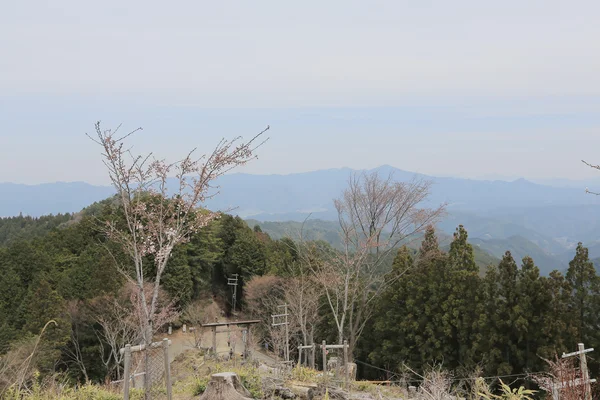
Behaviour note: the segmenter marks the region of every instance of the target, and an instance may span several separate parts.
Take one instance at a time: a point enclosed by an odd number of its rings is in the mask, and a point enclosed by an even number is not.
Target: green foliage
[[[193,292],[193,280],[192,269],[186,256],[186,248],[182,246],[173,250],[168,266],[162,277],[162,286],[171,296],[171,297],[176,299],[179,306],[183,308],[191,301]]]
[[[534,390],[529,390],[521,386],[518,388],[512,388],[501,380],[500,381],[500,387],[501,393],[497,395],[488,393],[477,393],[483,398],[489,400],[495,399],[504,400],[534,400],[533,395],[537,392]]]
[[[205,392],[207,388],[209,379],[207,378],[209,377],[199,377],[195,379],[192,391],[193,396],[198,396]]]
[[[89,383],[79,387],[72,387],[54,383],[44,385],[36,384],[29,390],[18,391],[12,390],[5,394],[4,400],[53,400],[57,399],[62,400],[116,400],[123,399],[123,394]],[[130,400],[141,400],[144,398],[142,389],[132,389],[130,392]]]
[[[427,230],[415,261],[407,248],[399,249],[390,278],[393,282],[382,294],[375,306],[374,317],[365,334],[368,338],[360,343],[359,358],[379,368],[398,372],[404,364],[421,373],[426,365],[433,363],[443,363],[444,368],[452,370],[482,366],[486,375],[520,374],[529,371],[543,370],[545,365],[541,357],[550,358],[574,348],[579,340],[591,347],[600,345],[600,339],[593,328],[600,323],[597,316],[600,305],[596,274],[588,259],[586,249],[579,245],[566,278],[558,271],[552,272],[549,277],[540,276],[540,270],[530,257],[523,258],[520,268],[508,251],[496,266],[490,266],[481,278],[464,227],[458,227],[447,255],[439,249],[433,230]],[[384,374],[365,368],[370,377],[387,378]],[[599,368],[596,360],[589,360],[592,372]]]
[[[319,377],[320,372],[314,369],[302,366],[297,366],[292,369],[291,375],[292,379],[301,382],[316,383],[320,380]]]
[[[262,379],[258,370],[258,369],[250,365],[235,366],[228,363],[226,364],[217,364],[214,369],[214,373],[227,372],[233,372],[237,374],[242,384],[250,393],[254,399],[261,399],[264,395],[262,388]]]
[[[29,240],[41,237],[56,229],[64,226],[73,220],[74,216],[70,214],[59,214],[55,216],[51,215],[36,218],[20,215],[16,217],[0,218],[0,246],[6,245],[16,240],[21,239]]]
[[[570,309],[573,319],[573,324],[576,328],[576,336],[580,343],[587,339],[588,343],[591,338],[597,337],[597,323],[599,322],[597,310],[600,291],[600,282],[592,262],[589,260],[588,251],[580,242],[577,247],[575,256],[569,264],[569,268],[566,275],[566,279],[569,283],[572,290]]]
[[[475,262],[473,247],[467,242],[468,236],[467,232],[461,224],[456,230],[448,255],[448,266],[444,281],[441,286],[445,299],[442,304],[442,308],[446,314],[442,321],[445,335],[452,350],[449,354],[449,358],[444,365],[454,368],[461,366],[471,367],[475,365],[478,355],[476,354],[481,338],[475,328],[480,315],[483,303],[483,297],[480,290],[481,282],[479,275],[479,269]]]
[[[419,249],[403,247],[380,267],[389,284],[374,303],[373,318],[368,321],[356,355],[379,368],[396,372],[405,364],[418,372],[433,363],[442,363],[446,369],[471,368],[480,363],[487,375],[518,374],[544,368],[542,357],[549,358],[573,348],[580,340],[590,347],[599,347],[600,284],[586,248],[579,244],[566,276],[556,271],[545,277],[530,256],[516,262],[512,253],[505,253],[502,260],[486,259],[485,263],[494,263],[482,274],[478,248],[471,245],[465,228],[459,225],[447,252],[441,251],[433,228],[427,229]],[[103,380],[107,373],[99,358],[100,344],[93,315],[82,311],[74,314],[72,309],[83,310],[101,296],[114,296],[125,282],[115,268],[115,261],[127,269],[127,258],[101,236],[96,227],[97,220],[121,217],[114,201],[110,200],[95,205],[76,217],[62,216],[35,220],[18,217],[10,221],[0,220],[0,232],[10,232],[0,244],[0,355],[20,336],[37,335],[46,321],[55,320],[58,326],[50,326],[43,338],[37,363],[43,376],[49,374],[56,365],[59,370],[69,369],[68,379],[82,382],[82,375],[64,353],[72,344],[69,339],[72,330],[78,333],[88,374],[93,381]],[[296,243],[266,223],[252,230],[241,218],[224,215],[193,236],[188,243],[175,248],[163,277],[163,286],[181,307],[212,296],[220,303],[231,296],[226,277],[236,273],[240,274],[239,304],[245,307],[246,284],[254,277],[268,275],[280,280],[298,273],[300,262]],[[312,242],[303,256],[311,258],[314,265],[325,262],[337,250],[326,242]],[[237,373],[256,398],[263,395],[257,371],[238,369]],[[315,337],[336,340],[331,318],[326,318],[327,306],[320,311],[324,316]],[[293,371],[298,379],[314,380],[314,371],[300,368]],[[92,391],[99,388],[82,386],[77,390],[91,398],[104,398]],[[331,239],[325,225],[315,222],[315,227],[323,230],[314,237]],[[194,391],[198,394],[205,389],[206,379],[198,379]],[[380,377],[380,370],[361,369],[359,373]],[[592,373],[598,370],[598,362],[589,360]],[[300,332],[291,332],[294,341]],[[286,224],[275,227],[282,230]]]
[[[38,368],[41,372],[48,373],[53,371],[56,360],[60,358],[61,350],[69,340],[71,329],[71,322],[69,316],[67,315],[65,302],[51,286],[47,281],[43,280],[31,287],[27,295],[23,304],[23,312],[25,323],[23,327],[23,332],[35,335],[40,334],[45,326],[47,327],[42,336],[36,357],[36,363]],[[55,322],[48,325],[49,321]]]

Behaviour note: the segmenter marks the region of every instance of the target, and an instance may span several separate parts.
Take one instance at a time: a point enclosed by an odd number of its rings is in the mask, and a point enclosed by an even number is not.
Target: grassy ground
[[[255,399],[272,398],[272,385],[274,380],[279,385],[289,386],[294,385],[307,385],[319,388],[316,400],[325,396],[325,387],[329,386],[333,387],[333,378],[329,376],[323,377],[322,372],[303,367],[295,368],[287,375],[274,377],[268,370],[263,370],[262,376],[255,364],[241,364],[240,360],[226,361],[219,361],[205,358],[201,350],[191,349],[178,355],[172,363],[171,368],[173,382],[173,400],[188,400],[197,399],[204,391],[212,374],[222,372],[234,372],[239,376],[242,383]],[[25,392],[4,394],[3,400],[48,400],[52,399],[67,400],[118,400],[124,398],[118,388],[90,384],[75,388],[60,383],[60,379],[54,379],[34,386],[31,390]],[[389,387],[381,387],[365,382],[353,382],[350,388],[352,392],[360,392],[374,399],[382,397],[401,398],[402,394],[397,388]],[[140,391],[134,389],[131,393],[131,400],[140,400],[144,397]]]

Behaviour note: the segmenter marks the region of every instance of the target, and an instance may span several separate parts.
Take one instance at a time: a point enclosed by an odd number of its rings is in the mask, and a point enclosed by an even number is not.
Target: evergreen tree
[[[162,286],[172,298],[176,299],[178,307],[183,308],[191,301],[193,289],[193,284],[191,268],[188,261],[186,249],[189,244],[185,244],[174,249],[168,264],[168,268],[166,268],[162,278]]]
[[[434,227],[428,226],[420,248],[415,272],[412,276],[410,293],[406,294],[411,298],[412,309],[408,312],[416,318],[418,327],[415,331],[415,351],[420,355],[419,364],[414,367],[422,370],[423,366],[433,363],[443,363],[446,359],[446,355],[450,353],[452,344],[444,334],[444,323],[445,313],[443,307],[444,301],[448,295],[447,287],[445,282],[448,276],[447,263],[447,255],[440,250]]]
[[[459,225],[454,234],[448,255],[447,272],[442,291],[447,294],[443,304],[444,318],[443,322],[444,332],[449,341],[451,350],[445,363],[448,368],[456,368],[460,366],[471,367],[476,361],[477,357],[476,353],[481,339],[477,329],[483,300],[479,290],[481,283],[478,267],[475,262],[472,246],[467,241],[468,235],[463,226]]]
[[[394,279],[394,283],[390,285],[382,294],[377,302],[373,320],[371,336],[367,333],[365,337],[369,336],[368,344],[364,342],[370,350],[368,357],[370,362],[389,370],[395,370],[404,362],[414,365],[419,361],[415,346],[414,333],[417,329],[418,323],[414,322],[416,315],[410,314],[408,309],[417,302],[410,298],[415,295],[411,291],[414,271],[413,267],[413,260],[409,249],[404,245],[397,253],[394,259],[392,270],[389,274],[389,279]]]
[[[589,259],[588,250],[580,242],[577,247],[575,256],[569,264],[569,268],[565,276],[571,287],[571,291],[570,313],[572,317],[572,324],[575,328],[575,340],[569,345],[574,347],[579,343],[584,343],[589,346],[597,345],[599,336],[598,332],[598,328],[600,321],[598,310],[600,295],[600,283],[593,264]]]
[[[518,343],[519,351],[524,357],[520,366],[520,370],[529,372],[542,370],[545,367],[544,362],[539,356],[539,350],[546,339],[540,331],[543,321],[544,314],[547,312],[547,295],[545,292],[546,288],[544,282],[541,278],[539,269],[535,264],[531,257],[523,257],[519,278],[517,291],[519,295],[519,316],[515,323],[518,334]]]
[[[261,275],[265,273],[266,269],[265,245],[257,237],[255,233],[247,227],[237,231],[235,241],[225,254],[224,263],[228,274],[238,273],[243,279],[247,279],[255,275]]]
[[[510,374],[514,372],[515,366],[520,363],[517,347],[518,337],[517,328],[515,325],[519,316],[519,301],[517,285],[518,271],[517,265],[513,258],[511,252],[507,251],[498,265],[498,287],[497,310],[498,317],[496,323],[496,328],[502,340],[498,345],[500,348],[502,357],[498,361],[496,372],[500,375]]]
[[[443,307],[448,295],[446,262],[448,258],[439,248],[434,228],[428,227],[418,253],[418,258],[414,266],[409,250],[405,248],[400,249],[394,260],[392,273],[401,276],[381,296],[373,325],[375,341],[369,340],[372,347],[369,359],[381,368],[396,370],[404,363],[413,369],[419,371],[436,362],[447,364],[448,356],[452,354],[454,344],[444,330],[444,321],[447,316]]]
[[[482,282],[482,291],[484,295],[482,310],[477,324],[477,328],[480,333],[482,339],[479,343],[479,347],[478,351],[482,356],[483,365],[486,375],[495,375],[498,368],[498,364],[502,357],[501,345],[503,337],[498,327],[500,323],[497,303],[499,298],[499,274],[497,266],[489,265]]]
[[[200,230],[197,234],[192,237],[189,243],[184,246],[187,252],[187,261],[190,267],[190,271],[192,279],[192,299],[198,299],[204,291],[210,291],[211,287],[211,282],[216,282],[215,273],[215,268],[223,256],[225,244],[222,238],[217,234],[221,226],[217,222],[213,222]],[[229,216],[224,216],[223,219],[228,220],[233,219]]]
[[[570,351],[568,347],[572,347],[573,339],[576,335],[576,328],[572,323],[572,318],[570,309],[571,299],[571,286],[563,274],[556,270],[551,272],[549,277],[542,279],[544,288],[542,292],[543,296],[542,303],[544,304],[539,332],[542,341],[539,345],[538,355],[547,359],[552,359],[555,355]]]
[[[44,373],[49,373],[53,371],[56,361],[60,358],[61,350],[69,341],[71,328],[71,323],[66,312],[66,303],[60,296],[57,291],[53,289],[48,281],[42,278],[36,284],[31,287],[22,306],[22,312],[25,323],[23,330],[26,333],[37,335],[42,334],[40,344],[40,349],[36,358],[37,365],[40,371]],[[42,330],[49,321],[54,321],[56,324],[49,324],[43,334]]]

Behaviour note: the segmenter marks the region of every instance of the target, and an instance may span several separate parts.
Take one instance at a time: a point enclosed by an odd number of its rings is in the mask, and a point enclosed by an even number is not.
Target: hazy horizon
[[[559,1],[483,3],[472,0],[439,3],[334,1],[328,3],[305,1],[301,6],[273,1],[246,3],[185,2],[174,5],[154,1],[85,3],[69,0],[59,3],[15,2],[2,5],[0,15],[0,181],[30,184],[61,181],[83,181],[95,184],[108,184],[98,148],[84,136],[98,119],[108,128],[123,123],[123,130],[145,127],[133,140],[136,150],[173,160],[195,147],[207,153],[222,137],[251,136],[270,124],[269,141],[258,153],[259,159],[239,171],[260,174],[283,174],[341,167],[367,169],[386,164],[417,173],[475,179],[485,177],[586,180],[600,175],[581,163],[581,159],[600,164],[600,81],[597,77],[600,64],[600,27],[595,18],[600,12],[600,2],[586,1],[574,5]]]

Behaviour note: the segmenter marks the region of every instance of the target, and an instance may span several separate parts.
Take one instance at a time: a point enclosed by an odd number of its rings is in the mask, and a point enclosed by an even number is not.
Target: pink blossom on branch
[[[137,285],[144,316],[141,323],[144,341],[151,341],[155,316],[157,312],[160,282],[174,246],[189,240],[192,235],[218,217],[219,213],[202,208],[206,200],[218,194],[218,187],[213,184],[217,178],[237,167],[245,164],[256,157],[255,150],[267,140],[262,139],[268,127],[248,141],[243,141],[241,137],[230,140],[222,139],[210,154],[195,157],[195,149],[191,151],[180,161],[169,163],[150,154],[146,155],[134,155],[131,148],[124,143],[140,128],[123,135],[118,134],[120,126],[113,130],[103,130],[99,121],[95,126],[95,137],[87,135],[103,149],[102,157],[124,216],[125,226],[115,221],[106,221],[102,228],[108,238],[117,243],[130,258],[134,272],[128,275],[128,270],[123,268],[121,272]],[[145,262],[148,258],[152,260],[155,272],[152,281],[152,289],[149,294],[145,288]],[[175,180],[174,190],[170,191],[168,186],[171,177]]]

